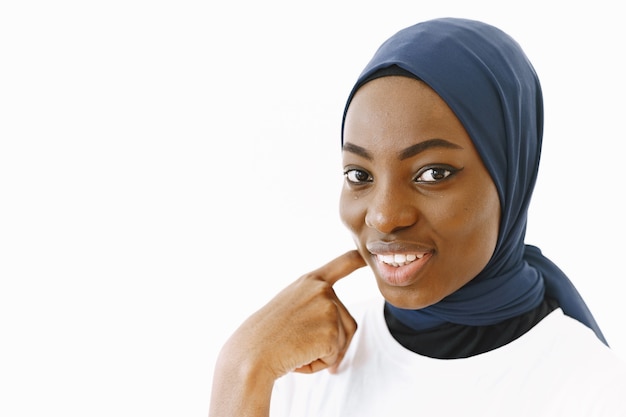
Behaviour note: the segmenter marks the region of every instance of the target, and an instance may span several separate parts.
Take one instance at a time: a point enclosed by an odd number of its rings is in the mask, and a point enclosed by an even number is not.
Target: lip
[[[434,252],[432,248],[428,248],[422,245],[412,243],[393,241],[395,242],[376,241],[367,243],[366,246],[371,255],[372,263],[375,267],[381,280],[387,284],[393,286],[407,286],[416,281],[418,274],[428,262]],[[405,265],[399,266],[393,266],[381,261],[379,256],[390,255],[397,254],[408,255],[412,254],[417,255],[417,259]]]
[[[375,241],[366,243],[366,247],[369,252],[376,255],[399,254],[424,254],[433,252],[432,248],[427,247],[423,245],[408,242],[394,241],[390,242],[384,241]]]

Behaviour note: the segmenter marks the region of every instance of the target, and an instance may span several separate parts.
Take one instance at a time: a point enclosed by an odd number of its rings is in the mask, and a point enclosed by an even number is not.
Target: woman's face
[[[399,308],[420,309],[436,303],[471,280],[486,266],[494,251],[497,240],[500,216],[500,203],[495,186],[465,129],[444,101],[425,83],[406,77],[392,76],[371,80],[358,90],[347,112],[344,130],[343,161],[345,176],[340,203],[341,219],[352,233],[359,251],[374,272],[380,290],[387,301]]]

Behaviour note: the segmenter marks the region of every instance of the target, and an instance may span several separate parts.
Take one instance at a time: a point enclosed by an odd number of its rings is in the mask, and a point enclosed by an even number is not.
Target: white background
[[[357,76],[380,43],[401,28],[428,18],[447,16],[475,18],[498,26],[517,38],[533,62],[543,83],[546,109],[545,142],[540,178],[530,214],[528,241],[541,247],[572,279],[586,299],[615,351],[626,359],[626,304],[623,300],[625,222],[623,144],[625,140],[624,23],[619,2],[558,2],[420,1],[215,2],[188,1],[13,1],[0,4],[0,416],[203,416],[207,414],[213,365],[219,348],[236,326],[290,281],[352,247],[351,238],[338,220],[337,201],[341,179],[339,130],[344,101]],[[373,278],[363,269],[336,285],[346,303],[375,293]]]

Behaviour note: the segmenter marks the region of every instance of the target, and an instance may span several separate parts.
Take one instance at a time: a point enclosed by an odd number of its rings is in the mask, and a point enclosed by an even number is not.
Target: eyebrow
[[[428,149],[433,148],[463,149],[461,146],[443,139],[438,138],[434,138],[416,144],[409,147],[399,152],[398,156],[400,160],[406,159],[416,155]]]
[[[372,155],[364,148],[354,144],[347,142],[345,142],[342,147],[343,151],[345,151],[353,153],[366,159],[370,161],[373,159]]]
[[[413,145],[399,152],[398,155],[399,160],[403,160],[416,155],[428,149],[434,148],[463,149],[461,146],[443,139],[437,138],[433,138]],[[373,158],[372,154],[364,148],[354,144],[347,142],[343,146],[343,151],[351,152],[364,158],[371,161]]]

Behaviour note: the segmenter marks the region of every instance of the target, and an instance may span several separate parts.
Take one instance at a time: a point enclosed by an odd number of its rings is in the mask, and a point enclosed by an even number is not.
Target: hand
[[[283,290],[267,304],[247,319],[235,332],[223,347],[216,365],[209,416],[246,416],[263,417],[268,416],[272,388],[275,380],[291,371],[309,373],[328,368],[332,372],[336,370],[345,353],[356,330],[356,323],[345,307],[337,297],[333,289],[333,284],[366,264],[357,251],[349,251],[316,270],[301,277]]]
[[[366,264],[357,251],[349,251],[316,270],[304,275],[282,291],[273,299],[245,322],[237,331],[235,337],[237,345],[248,360],[252,359],[264,364],[264,368],[276,379],[290,371],[309,373],[328,368],[331,372],[336,370],[347,349],[356,330],[357,324],[332,289],[335,283]]]

